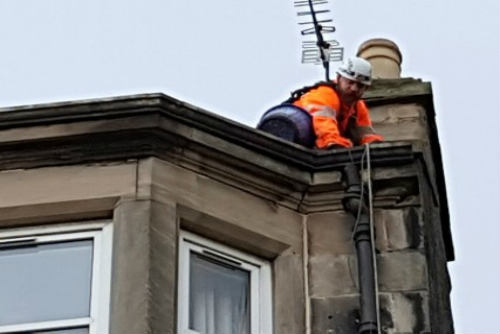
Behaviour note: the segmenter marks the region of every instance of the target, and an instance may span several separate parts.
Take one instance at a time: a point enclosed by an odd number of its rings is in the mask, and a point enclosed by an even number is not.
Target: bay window
[[[272,333],[271,282],[270,264],[266,261],[215,242],[187,232],[181,232],[179,252],[178,333],[203,333],[207,334],[216,333],[226,334],[233,333]]]

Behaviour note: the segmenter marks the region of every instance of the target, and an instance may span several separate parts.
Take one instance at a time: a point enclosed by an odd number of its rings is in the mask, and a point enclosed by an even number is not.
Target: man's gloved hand
[[[365,144],[369,143],[382,142],[384,141],[384,137],[380,135],[375,134],[371,134],[369,135],[365,135],[362,140],[361,143],[362,145]]]

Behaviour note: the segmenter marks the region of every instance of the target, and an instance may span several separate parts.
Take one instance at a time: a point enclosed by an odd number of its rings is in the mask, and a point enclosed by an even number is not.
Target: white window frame
[[[216,242],[185,231],[180,231],[179,246],[178,298],[178,315],[177,328],[179,333],[200,334],[189,328],[189,297],[190,253],[193,252],[201,254],[208,252],[212,255],[228,260],[232,263],[236,261],[235,267],[243,269],[250,273],[250,334],[268,334],[272,333],[272,304],[271,267],[269,262],[246,253],[237,250]]]
[[[0,326],[0,333],[10,333],[39,330],[55,330],[63,328],[71,328],[88,326],[90,334],[109,333],[109,322],[111,279],[112,241],[112,223],[108,221],[97,221],[81,224],[77,223],[53,225],[34,228],[21,228],[0,230],[0,244],[15,242],[32,242],[39,244],[63,241],[74,241],[92,238],[93,242],[90,313],[89,317],[27,323]]]

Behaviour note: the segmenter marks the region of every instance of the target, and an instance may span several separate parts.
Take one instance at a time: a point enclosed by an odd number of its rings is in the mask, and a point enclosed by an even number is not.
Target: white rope
[[[371,179],[371,166],[370,147],[368,143],[364,145],[365,147],[367,157],[367,177],[368,191],[369,213],[369,217],[370,231],[372,243],[372,257],[374,272],[375,298],[376,311],[377,325],[377,330],[378,334],[381,334],[380,312],[379,305],[379,295],[378,282],[377,263],[376,259],[375,238],[375,232],[373,214],[373,197]],[[363,168],[363,165],[360,166]]]

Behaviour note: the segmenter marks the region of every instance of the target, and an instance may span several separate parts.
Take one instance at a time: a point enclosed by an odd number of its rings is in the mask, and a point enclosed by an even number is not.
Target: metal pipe
[[[356,248],[360,294],[360,324],[358,330],[358,334],[374,334],[378,332],[376,305],[375,285],[375,281],[372,252],[370,229],[370,223],[367,206],[363,197],[361,197],[362,191],[362,186],[359,175],[359,170],[357,166],[353,164],[349,164],[344,169],[347,188],[343,201],[344,209],[356,218],[356,223],[354,227],[353,236]]]

